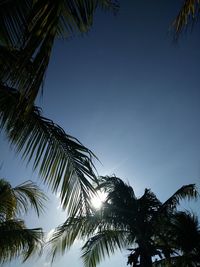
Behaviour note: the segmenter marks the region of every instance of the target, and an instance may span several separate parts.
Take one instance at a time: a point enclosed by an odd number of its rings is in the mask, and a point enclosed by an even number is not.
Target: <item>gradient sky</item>
[[[43,109],[44,115],[52,119],[64,128],[66,132],[76,137],[96,154],[103,164],[96,164],[99,175],[110,175],[114,174],[129,182],[133,187],[137,196],[141,195],[145,188],[151,188],[161,200],[165,200],[182,185],[192,183],[200,184],[200,127],[199,123],[200,109],[200,77],[199,73],[200,51],[199,47],[200,39],[199,23],[192,31],[182,36],[178,43],[174,44],[169,30],[170,24],[178,11],[181,1],[140,0],[140,1],[121,0],[120,12],[115,16],[107,12],[97,12],[92,30],[87,35],[56,42],[47,74],[43,96],[39,98],[38,103]],[[12,184],[16,185],[28,179],[36,181],[44,188],[36,174],[32,174],[31,167],[26,166],[10,149],[3,134],[1,134],[0,148],[1,177],[7,178]],[[45,214],[38,219],[32,212],[26,219],[27,225],[32,228],[42,226],[46,232],[63,222],[66,216],[59,208],[59,200],[48,191],[50,199]],[[80,250],[81,243],[77,242],[74,249],[55,262],[54,267],[81,267]],[[113,266],[117,267],[126,266],[126,250],[101,263],[99,267]],[[49,267],[49,259],[44,256],[38,260],[34,259],[22,265],[26,267]],[[188,204],[187,208],[193,208],[198,212],[199,202]],[[15,267],[22,266],[17,260],[4,266]]]

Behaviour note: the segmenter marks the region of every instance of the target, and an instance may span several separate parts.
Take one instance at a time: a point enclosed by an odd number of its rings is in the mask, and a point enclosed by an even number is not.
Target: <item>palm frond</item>
[[[117,249],[121,250],[121,249],[126,247],[130,244],[128,241],[127,233],[125,231],[115,230],[105,230],[95,234],[95,235],[88,240],[82,248],[83,253],[82,257],[84,261],[84,265],[87,267],[97,267],[95,266],[103,260],[106,256],[109,256],[114,253]]]
[[[26,59],[26,64],[22,65],[21,61],[23,61],[24,54],[22,50],[15,48],[11,48],[7,46],[0,45],[0,70],[1,68],[0,77],[0,82],[8,87],[16,88],[20,88],[27,87],[34,83],[34,76],[37,71],[31,59],[27,60]]]
[[[98,180],[98,183],[97,190],[102,190],[109,194],[108,195],[107,200],[109,200],[112,198],[112,194],[114,193],[116,194],[115,196],[122,199],[124,198],[127,199],[136,199],[133,188],[127,184],[121,179],[115,176],[100,176]],[[114,195],[113,196],[114,198]]]
[[[29,207],[34,208],[38,216],[44,209],[44,203],[47,199],[47,198],[43,192],[41,191],[37,185],[30,181],[28,181],[14,188],[11,187],[10,183],[3,179],[0,179],[0,216],[3,218],[11,218],[17,214],[26,213],[28,212]]]
[[[17,205],[17,209],[16,207],[17,213],[23,212],[27,213],[29,208],[29,206],[35,210],[38,216],[40,215],[40,213],[44,211],[44,203],[47,199],[47,197],[45,195],[36,184],[31,181],[26,181],[24,183],[13,188],[13,193],[16,199]]]
[[[0,179],[0,221],[4,221],[6,217],[7,218],[12,218],[16,211],[17,207],[17,202],[15,197],[14,196],[12,188],[9,182],[8,182],[4,179]]]
[[[43,179],[44,182],[52,188],[53,192],[61,191],[60,197],[63,208],[68,208],[70,214],[75,213],[81,205],[89,206],[89,199],[91,192],[95,192],[91,182],[96,182],[96,177],[93,170],[94,166],[92,161],[94,154],[73,137],[65,133],[64,130],[52,121],[42,116],[38,107],[34,106],[27,113],[22,106],[18,106],[20,95],[18,91],[6,88],[1,85],[0,92],[0,112],[1,128],[4,128],[10,142],[16,148],[17,152],[23,151],[23,158],[27,160],[27,162],[33,161],[33,166],[34,170],[39,169],[39,173]]]
[[[3,28],[2,30],[0,26],[0,45],[6,45],[10,49],[18,49],[21,53],[22,56],[18,57],[15,63],[18,67],[18,69],[12,67],[8,71],[7,75],[13,82],[12,87],[13,87],[21,91],[23,97],[28,99],[28,105],[32,105],[42,85],[45,73],[47,69],[49,62],[52,48],[55,38],[59,36],[64,37],[68,37],[75,33],[81,33],[86,32],[91,28],[95,11],[100,6],[106,9],[112,9],[113,11],[118,9],[117,1],[111,0],[88,0],[84,1],[80,0],[75,1],[69,0],[63,0],[57,1],[45,0],[41,1],[21,0],[20,5],[15,3],[17,1],[10,0],[0,5],[0,15],[2,15],[0,21]],[[30,64],[30,60],[34,70],[31,74],[32,78],[31,80],[29,76],[24,80],[23,70]],[[0,61],[6,61],[3,55]]]
[[[52,262],[56,256],[61,255],[68,249],[72,246],[76,239],[81,240],[90,238],[98,232],[106,231],[111,229],[121,233],[121,232],[128,233],[128,227],[111,213],[106,217],[104,208],[97,210],[93,210],[91,207],[90,212],[86,212],[84,216],[73,217],[69,217],[63,224],[56,228],[49,242],[50,248],[51,246],[50,253],[52,256]]]
[[[185,199],[192,200],[190,199],[196,200],[199,195],[199,194],[195,185],[196,184],[188,184],[190,185],[185,185],[183,186],[179,189],[166,201],[162,204],[161,209],[161,210],[168,209],[177,209],[175,208],[179,205],[180,201]]]
[[[2,0],[0,3],[0,45],[6,45],[6,46],[14,48],[19,47],[22,45],[24,32],[26,27],[27,17],[29,13],[32,6],[33,1],[31,0],[17,0],[19,1],[11,0]]]
[[[0,263],[5,263],[3,262],[9,261],[17,257],[22,256],[23,260],[24,261],[25,261],[31,256],[37,252],[41,252],[42,247],[42,243],[43,233],[41,229],[42,228],[28,229],[26,228],[23,221],[12,219],[13,220],[8,220],[0,223]]]
[[[198,218],[196,215],[191,213],[191,212],[186,211],[184,212],[178,212],[173,216],[172,225],[172,232],[171,234],[175,236],[175,243],[176,245],[182,252],[186,254],[191,253],[197,249],[197,251],[200,245],[200,227],[199,223]]]
[[[190,25],[191,25],[197,21],[200,9],[200,1],[198,0],[185,0],[182,7],[181,8],[179,13],[175,19],[173,23],[173,27],[175,30],[175,34],[176,38],[178,37],[183,30],[185,27],[185,29]]]
[[[63,224],[56,228],[50,240],[49,239],[50,253],[52,256],[52,261],[53,261],[55,257],[63,253],[70,248],[77,239],[82,239],[90,237],[98,228],[101,222],[100,216],[96,215],[88,214],[85,216],[73,217],[69,217]]]

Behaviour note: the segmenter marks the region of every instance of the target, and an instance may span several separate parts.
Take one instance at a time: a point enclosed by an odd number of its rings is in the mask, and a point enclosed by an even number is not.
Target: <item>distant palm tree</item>
[[[116,0],[60,0],[56,1],[52,0],[6,0],[0,2],[0,128],[4,129],[9,141],[15,148],[17,152],[22,152],[23,158],[34,162],[34,169],[38,169],[43,181],[51,187],[54,192],[61,191],[61,201],[64,208],[68,207],[68,213],[76,213],[79,208],[80,204],[87,206],[89,193],[94,192],[92,182],[96,181],[94,170],[93,160],[95,157],[93,153],[75,138],[65,133],[64,130],[52,121],[42,116],[41,111],[35,104],[35,100],[43,84],[44,78],[49,62],[54,41],[58,38],[67,38],[72,36],[76,33],[83,33],[89,31],[93,23],[93,19],[96,9],[100,8],[115,11],[118,7]]]
[[[44,206],[44,202],[46,198],[44,194],[35,184],[30,181],[24,183],[16,187],[12,188],[9,182],[5,181],[4,179],[0,179],[0,263],[5,263],[3,262],[9,261],[17,257],[22,257],[24,261],[28,259],[31,255],[38,251],[40,252],[42,247],[42,241],[43,233],[41,228],[29,229],[26,227],[24,221],[18,218],[18,216],[28,212],[29,208],[34,208],[38,216],[43,210]]]
[[[157,256],[161,259],[164,254],[167,255],[167,249],[169,248],[169,256],[172,252],[169,244],[163,245],[163,240],[161,241],[161,237],[170,218],[175,214],[176,208],[182,198],[197,198],[197,192],[193,184],[187,185],[182,187],[169,198],[166,202],[162,203],[158,200],[154,193],[147,189],[142,197],[137,198],[132,187],[125,183],[120,178],[114,177],[102,177],[99,183],[98,190],[103,190],[108,194],[106,200],[102,205],[101,209],[97,210],[93,209],[85,212],[85,216],[73,217],[68,218],[66,222],[55,230],[50,243],[52,247],[51,251],[54,258],[57,254],[62,253],[71,246],[76,238],[85,239],[89,239],[82,248],[83,252],[82,256],[84,261],[85,266],[95,267],[106,255],[110,256],[117,249],[130,248],[131,253],[128,258],[128,264],[133,266],[148,267],[153,267],[153,257]]]

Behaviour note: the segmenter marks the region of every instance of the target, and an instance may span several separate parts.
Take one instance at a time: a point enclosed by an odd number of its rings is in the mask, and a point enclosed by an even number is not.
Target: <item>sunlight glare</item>
[[[105,192],[98,191],[97,195],[93,198],[91,200],[92,205],[95,209],[99,209],[101,208],[102,204],[105,200],[107,195]]]

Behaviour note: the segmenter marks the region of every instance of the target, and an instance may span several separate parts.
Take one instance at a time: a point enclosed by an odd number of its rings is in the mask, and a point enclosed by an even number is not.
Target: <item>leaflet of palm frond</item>
[[[24,261],[25,261],[31,256],[37,252],[41,254],[42,244],[43,233],[41,229],[42,228],[28,229],[26,228],[23,221],[15,219],[11,219],[13,220],[8,220],[4,222],[0,222],[0,263],[3,263],[19,256],[22,256]]]
[[[17,152],[23,152],[23,158],[27,160],[27,162],[33,161],[33,166],[34,170],[38,169],[43,181],[52,188],[53,192],[57,192],[60,188],[61,192],[60,196],[63,208],[70,208],[70,212],[78,210],[76,205],[80,204],[80,198],[84,199],[89,198],[89,192],[94,191],[94,189],[91,183],[96,181],[96,177],[93,171],[94,167],[92,159],[95,157],[91,151],[80,143],[77,139],[65,133],[64,130],[52,121],[42,116],[38,107],[33,106],[31,111],[27,113],[23,113],[18,109],[18,105],[20,94],[18,91],[6,88],[1,85],[0,94],[0,112],[1,128],[4,128],[11,143],[15,147]]]
[[[182,7],[181,8],[179,13],[175,19],[173,23],[173,27],[175,30],[175,38],[178,38],[180,34],[183,30],[188,28],[188,26],[191,26],[197,21],[200,9],[200,1],[198,0],[185,0]]]
[[[176,209],[179,204],[181,200],[186,199],[191,200],[191,199],[195,200],[198,198],[199,194],[195,185],[196,184],[188,184],[190,185],[185,185],[183,186],[174,193],[168,200],[163,203],[160,209],[162,211],[169,209]]]
[[[6,27],[7,25],[6,31],[8,31],[8,36],[18,35],[15,39],[23,40],[23,44],[17,46],[22,53],[23,56],[18,59],[18,63],[19,69],[16,75],[15,70],[11,70],[11,78],[15,77],[15,83],[11,86],[23,92],[22,97],[28,98],[30,104],[32,104],[38,93],[41,87],[45,73],[47,69],[54,40],[57,36],[66,37],[70,36],[74,33],[79,32],[87,32],[90,28],[92,26],[94,13],[97,7],[101,6],[108,9],[116,10],[117,6],[116,1],[106,0],[89,0],[85,1],[79,0],[75,1],[67,0],[69,1],[64,0],[54,1],[50,0],[36,1],[25,1],[24,5],[30,9],[25,14],[21,14],[21,11],[17,12],[16,6],[12,7],[8,17],[12,17],[7,24],[3,21]],[[32,61],[34,68],[34,72],[32,72],[32,80],[28,79],[24,81],[23,70],[30,61]],[[25,25],[21,25],[23,20]],[[7,17],[2,18],[6,21]],[[22,28],[26,30],[21,31]]]
[[[111,230],[104,230],[106,231],[101,231],[97,233],[88,240],[82,248],[83,254],[82,252],[82,257],[84,261],[84,265],[87,267],[96,267],[97,264],[101,262],[101,260],[105,258],[106,256],[110,257],[117,249],[121,250],[123,248],[129,245],[128,239],[127,237],[127,233],[123,231]]]

